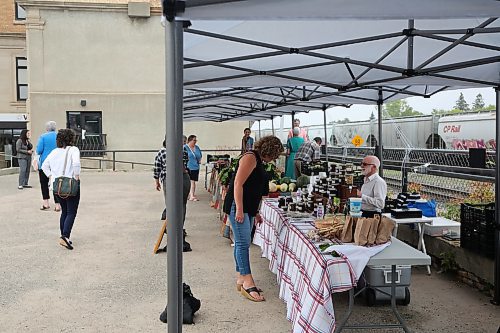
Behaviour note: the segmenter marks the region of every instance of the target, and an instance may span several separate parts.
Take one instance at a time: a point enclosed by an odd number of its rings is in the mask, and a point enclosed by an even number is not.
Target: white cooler
[[[424,231],[426,235],[433,236],[442,236],[450,233],[455,236],[460,236],[460,223],[458,222],[441,217],[432,217],[432,223],[426,223]]]

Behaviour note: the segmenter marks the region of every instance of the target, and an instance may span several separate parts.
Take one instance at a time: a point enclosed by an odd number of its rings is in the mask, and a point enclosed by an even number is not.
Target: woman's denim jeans
[[[253,227],[254,218],[249,216],[247,213],[244,213],[244,219],[243,223],[240,223],[235,220],[236,206],[234,202],[231,208],[231,212],[229,216],[234,236],[234,240],[235,244],[234,249],[234,255],[236,266],[236,271],[240,273],[240,275],[246,275],[251,274],[250,264],[249,257],[249,249],[251,242],[251,231]]]

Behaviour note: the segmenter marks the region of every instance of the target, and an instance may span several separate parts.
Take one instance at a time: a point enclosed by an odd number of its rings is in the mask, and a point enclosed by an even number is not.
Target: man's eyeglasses
[[[367,165],[375,166],[375,164],[367,163],[363,162],[362,161],[361,166],[369,166]]]

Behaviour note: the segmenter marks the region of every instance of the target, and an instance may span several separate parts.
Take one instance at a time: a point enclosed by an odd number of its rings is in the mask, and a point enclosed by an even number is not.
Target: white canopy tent
[[[429,97],[442,90],[472,87],[500,87],[500,22],[495,17],[500,16],[500,2],[492,0],[424,0],[420,1],[402,0],[353,1],[329,0],[251,0],[244,1],[204,0],[164,0],[165,28],[166,33],[167,139],[170,148],[167,153],[167,186],[175,193],[181,193],[181,155],[182,120],[198,120],[223,121],[237,118],[250,120],[267,119],[276,115],[326,107],[330,105],[378,104],[380,118],[382,102],[412,96]],[[168,196],[168,243],[168,304],[168,332],[182,332],[182,297],[181,196]],[[191,26],[183,31],[184,20],[190,20]],[[497,281],[500,274],[498,258],[496,262]],[[496,285],[496,302],[500,298]],[[497,88],[497,109],[499,97]],[[497,167],[500,161],[497,154]]]
[[[472,87],[495,86],[499,84],[500,60],[500,20],[485,17],[479,18],[436,20],[423,19],[377,20],[294,21],[248,21],[242,22],[194,21],[191,28],[185,29],[184,70],[184,114],[186,119],[224,121],[234,117],[242,119],[265,119],[276,113],[317,109],[323,105],[377,104],[378,92],[383,89],[383,102],[413,96],[429,97],[442,90]],[[214,106],[222,117],[214,118],[209,112],[214,112]]]

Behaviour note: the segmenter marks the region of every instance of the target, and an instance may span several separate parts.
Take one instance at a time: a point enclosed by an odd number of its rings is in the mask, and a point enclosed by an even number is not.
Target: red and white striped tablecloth
[[[287,317],[292,323],[292,333],[306,332],[325,333],[333,332],[335,328],[335,318],[331,294],[351,289],[357,283],[355,274],[346,256],[334,257],[328,254],[323,254],[313,242],[306,237],[307,232],[314,229],[314,223],[312,219],[288,219],[281,210],[277,208],[277,201],[268,199],[263,201],[260,212],[264,222],[257,227],[253,242],[262,248],[262,256],[270,260],[270,270],[277,275],[277,279],[279,286],[279,296],[287,304]]]

